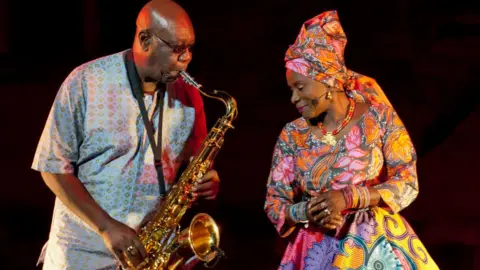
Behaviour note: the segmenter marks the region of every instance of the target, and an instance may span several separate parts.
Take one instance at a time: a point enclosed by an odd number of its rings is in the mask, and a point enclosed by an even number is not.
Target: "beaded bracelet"
[[[370,204],[370,195],[369,191],[367,187],[358,186],[354,186],[352,185],[342,189],[342,192],[344,196],[346,204],[347,209],[360,209],[367,208]]]
[[[358,208],[359,203],[360,199],[360,196],[359,191],[354,187],[356,186],[351,186],[352,194],[352,203],[351,208],[355,209]]]
[[[289,211],[290,217],[295,223],[304,223],[308,220],[307,213],[307,206],[308,202],[304,201],[305,202],[300,202],[295,204],[291,206],[290,207]]]
[[[359,192],[359,194],[361,194],[359,201],[359,205],[358,208],[361,209],[366,208],[369,206],[370,200],[370,195],[368,189],[369,188],[364,187],[356,186],[356,188]]]
[[[345,187],[347,188],[342,189],[343,194],[346,204],[346,208],[348,209],[353,208],[353,190],[349,187]]]

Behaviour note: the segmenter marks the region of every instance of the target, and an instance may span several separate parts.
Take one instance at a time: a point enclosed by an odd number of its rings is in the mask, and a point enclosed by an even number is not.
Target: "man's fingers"
[[[210,190],[213,184],[211,181],[207,181],[209,182],[200,183],[193,187],[192,191],[196,193],[199,193],[205,191]]]
[[[214,191],[212,190],[206,190],[208,191],[198,192],[193,193],[196,194],[193,196],[200,197],[207,197],[212,196],[214,195]]]
[[[114,255],[116,258],[120,263],[122,268],[124,269],[128,269],[129,267],[122,253],[124,253],[120,250],[118,250],[114,249],[113,251]],[[126,250],[125,252],[127,252]]]
[[[146,251],[143,245],[140,241],[141,240],[135,239],[133,241],[133,245],[136,250],[141,253],[142,258],[145,258],[147,255]]]
[[[203,183],[209,181],[219,181],[218,173],[214,170],[209,170],[211,171],[206,172],[201,179],[197,180],[197,183]]]

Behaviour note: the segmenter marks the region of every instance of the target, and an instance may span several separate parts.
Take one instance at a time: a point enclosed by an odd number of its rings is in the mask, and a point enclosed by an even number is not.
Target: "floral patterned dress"
[[[286,125],[282,131],[274,149],[273,160],[267,187],[265,211],[281,236],[286,237],[296,230],[297,234],[289,244],[278,269],[439,269],[415,233],[404,218],[397,213],[408,206],[418,195],[418,186],[416,170],[416,154],[411,140],[402,122],[393,108],[385,103],[372,103],[343,138],[339,139],[335,146],[330,146],[321,142],[312,132],[304,118],[300,118]],[[309,199],[317,192],[342,189],[348,185],[358,185],[376,188],[381,195],[382,203],[376,207],[345,213],[343,227],[332,233],[323,233],[314,226],[303,227],[301,223],[291,229],[285,221],[285,215],[290,208]]]

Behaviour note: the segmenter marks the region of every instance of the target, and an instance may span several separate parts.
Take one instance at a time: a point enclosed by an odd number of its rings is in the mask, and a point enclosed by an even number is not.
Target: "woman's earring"
[[[331,91],[328,91],[327,96],[326,94],[326,99],[329,100],[333,99],[332,98],[332,94]]]

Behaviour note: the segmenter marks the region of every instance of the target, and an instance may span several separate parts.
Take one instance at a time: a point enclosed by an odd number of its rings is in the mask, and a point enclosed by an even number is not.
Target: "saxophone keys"
[[[224,139],[223,138],[218,140],[215,142],[216,147],[221,148],[222,144],[223,146]]]
[[[178,201],[177,199],[177,203],[183,205],[187,200],[186,196],[179,196]]]

